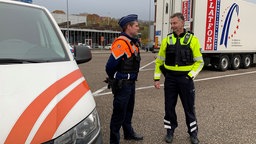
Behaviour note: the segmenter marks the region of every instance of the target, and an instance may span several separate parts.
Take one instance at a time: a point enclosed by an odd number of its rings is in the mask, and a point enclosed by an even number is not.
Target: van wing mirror
[[[78,45],[79,46],[74,46],[74,56],[77,63],[78,64],[86,63],[87,62],[91,60],[92,59],[92,55],[91,51],[88,46]]]

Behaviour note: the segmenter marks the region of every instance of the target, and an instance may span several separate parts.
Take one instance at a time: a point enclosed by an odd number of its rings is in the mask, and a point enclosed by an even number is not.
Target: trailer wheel
[[[229,57],[227,55],[223,55],[219,58],[218,69],[221,71],[226,71],[228,69],[229,65]]]
[[[241,63],[242,61],[241,66],[242,68],[246,69],[250,67],[252,60],[251,56],[248,54],[249,55],[244,55],[242,56],[242,60]]]
[[[231,60],[231,67],[234,71],[235,70],[239,69],[241,62],[241,57],[238,55],[234,55]]]

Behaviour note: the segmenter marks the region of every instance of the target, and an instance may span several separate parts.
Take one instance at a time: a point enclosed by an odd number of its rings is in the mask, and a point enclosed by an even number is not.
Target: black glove
[[[113,87],[113,85],[114,79],[112,78],[106,77],[106,78],[103,82],[107,83],[108,84],[107,87],[109,89]]]
[[[117,80],[113,78],[107,78],[102,82],[104,82],[108,84],[107,88],[110,89],[112,89],[112,93],[115,95],[119,89],[120,90],[122,87],[122,80]]]

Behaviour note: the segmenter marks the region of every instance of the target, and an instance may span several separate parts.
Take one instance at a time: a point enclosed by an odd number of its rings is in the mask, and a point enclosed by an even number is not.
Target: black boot
[[[135,141],[143,140],[143,136],[134,132],[132,135],[125,135],[124,138],[126,140],[137,140]]]
[[[167,134],[165,138],[165,141],[168,143],[172,143],[173,139],[173,134],[174,132],[170,130],[167,130]]]
[[[199,140],[198,140],[197,136],[190,136],[190,138],[191,144],[199,144]]]

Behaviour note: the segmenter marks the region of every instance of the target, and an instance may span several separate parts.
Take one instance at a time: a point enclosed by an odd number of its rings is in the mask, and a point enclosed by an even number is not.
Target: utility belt
[[[190,72],[188,71],[178,71],[168,70],[166,69],[167,72],[165,73],[176,76],[181,76],[186,75]]]
[[[190,72],[188,71],[177,71],[169,70],[164,67],[164,65],[161,65],[160,68],[161,71],[164,76],[166,76],[168,74],[169,75],[180,76],[184,76],[188,74]]]
[[[108,89],[111,89],[113,94],[115,95],[123,86],[124,85],[130,84],[134,84],[135,82],[135,80],[123,79],[119,80],[110,78],[108,78],[103,82],[106,82],[108,85]]]

